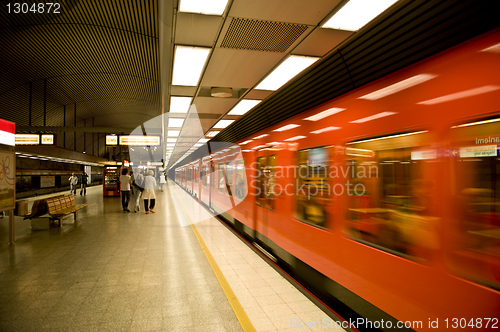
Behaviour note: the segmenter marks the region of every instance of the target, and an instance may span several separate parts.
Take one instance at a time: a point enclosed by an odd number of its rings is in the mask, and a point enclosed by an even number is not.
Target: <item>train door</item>
[[[254,237],[262,243],[267,244],[268,240],[268,231],[269,225],[272,220],[275,209],[275,194],[273,190],[275,183],[275,170],[277,158],[275,154],[271,154],[269,150],[262,150],[257,153],[256,168],[257,166],[255,177],[256,182],[255,205],[255,212],[254,227],[255,233]]]

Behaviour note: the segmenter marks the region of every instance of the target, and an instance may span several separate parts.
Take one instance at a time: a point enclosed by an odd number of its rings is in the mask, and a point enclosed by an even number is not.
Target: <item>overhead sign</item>
[[[134,146],[159,146],[160,144],[160,136],[151,136],[129,135],[122,135],[120,136],[119,137],[119,145]]]
[[[0,119],[0,144],[12,146],[16,145],[15,144],[15,123]]]
[[[40,136],[37,134],[16,134],[15,137],[15,144],[18,145],[39,145],[40,143]]]
[[[106,135],[106,145],[118,145],[118,136],[114,135]]]
[[[44,145],[54,145],[54,135],[52,134],[42,134],[41,137],[41,144]]]
[[[473,157],[482,157],[497,156],[497,146],[495,145],[482,145],[484,146],[462,147],[460,149],[460,157],[462,158]]]
[[[437,150],[433,149],[429,150],[421,150],[411,151],[411,160],[421,160],[436,159],[437,157]]]

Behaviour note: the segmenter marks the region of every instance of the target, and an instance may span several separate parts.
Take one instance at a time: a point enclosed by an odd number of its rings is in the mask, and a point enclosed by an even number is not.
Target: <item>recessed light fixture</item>
[[[167,136],[172,137],[178,137],[180,133],[180,131],[176,130],[168,130],[167,135]]]
[[[262,101],[260,100],[255,100],[245,99],[247,100],[242,100],[227,114],[230,115],[242,115],[246,113],[252,109],[254,107]]]
[[[179,12],[186,12],[202,14],[213,15],[219,15],[219,16],[223,14],[227,4],[228,0],[209,0],[211,1],[203,0],[180,0],[179,7]]]
[[[253,138],[254,139],[259,139],[270,135],[268,134],[264,134]]]
[[[212,137],[216,136],[219,132],[220,131],[211,131],[209,132],[204,136],[208,137]]]
[[[235,120],[220,120],[220,121],[216,123],[213,127],[214,128],[221,129],[225,128],[231,124]]]
[[[308,67],[319,59],[318,57],[314,57],[300,56],[291,55],[275,69],[262,82],[257,85],[255,89],[264,90],[269,90],[273,91],[278,89],[306,68]]]
[[[182,127],[184,120],[185,119],[179,118],[169,118],[168,123],[168,127],[173,128],[178,128]]]
[[[190,105],[192,101],[192,97],[186,97],[172,96],[170,100],[170,112],[173,113],[187,113],[189,110]]]
[[[389,7],[394,4],[398,0],[350,0],[325,23],[322,27],[352,31],[356,31],[365,25],[379,15]]]
[[[349,123],[362,123],[377,119],[395,114],[397,113],[395,112],[383,112],[367,117],[352,121]]]
[[[241,143],[238,144],[240,145],[245,145],[251,142],[252,142],[252,140],[248,140],[246,141],[245,141]]]
[[[175,53],[173,70],[172,81],[172,85],[189,86],[197,86],[199,80],[209,54],[210,48],[183,46],[176,46]]]
[[[177,142],[177,139],[175,138],[167,138],[167,142]]]
[[[345,110],[344,108],[331,108],[326,110],[309,117],[308,117],[303,120],[313,121],[317,121],[327,117]]]

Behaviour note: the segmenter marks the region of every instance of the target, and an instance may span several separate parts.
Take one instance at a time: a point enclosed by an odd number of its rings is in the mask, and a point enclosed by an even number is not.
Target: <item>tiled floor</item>
[[[29,222],[16,217],[16,245],[8,245],[7,218],[0,219],[0,331],[242,331],[241,326],[190,225],[190,221],[196,221],[194,204],[188,195],[171,183],[170,188],[163,192],[157,191],[156,214],[126,213],[121,210],[119,198],[102,198],[102,187],[89,188],[86,196],[76,196],[77,203],[88,203],[87,207],[80,211],[78,221],[74,224],[72,216],[64,218],[64,227],[41,231],[30,231]],[[254,327],[258,331],[290,331],[296,321],[310,321],[326,319],[326,315],[217,220],[206,215],[195,226]],[[187,217],[183,212],[187,210],[192,217]]]

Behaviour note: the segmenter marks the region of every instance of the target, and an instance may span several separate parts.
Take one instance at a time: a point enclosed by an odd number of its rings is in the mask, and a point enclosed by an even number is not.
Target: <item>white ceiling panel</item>
[[[251,88],[264,76],[267,74],[270,69],[286,55],[282,53],[239,50],[222,48],[216,48],[213,53],[212,57],[202,80],[201,86],[229,87]]]
[[[322,0],[310,0],[306,1],[302,0],[254,0],[252,1],[234,1],[229,12],[229,16],[244,18],[285,22],[306,24],[311,25],[316,25],[328,15],[342,0],[332,0],[328,1]]]
[[[318,28],[303,40],[301,44],[296,47],[292,52],[292,54],[301,55],[319,56],[323,56],[342,42],[347,38],[353,34],[353,32],[349,31],[330,29]]]
[[[193,14],[181,12],[177,14],[177,21],[175,33],[175,44],[211,47],[216,39],[222,20],[222,18],[218,16]]]

